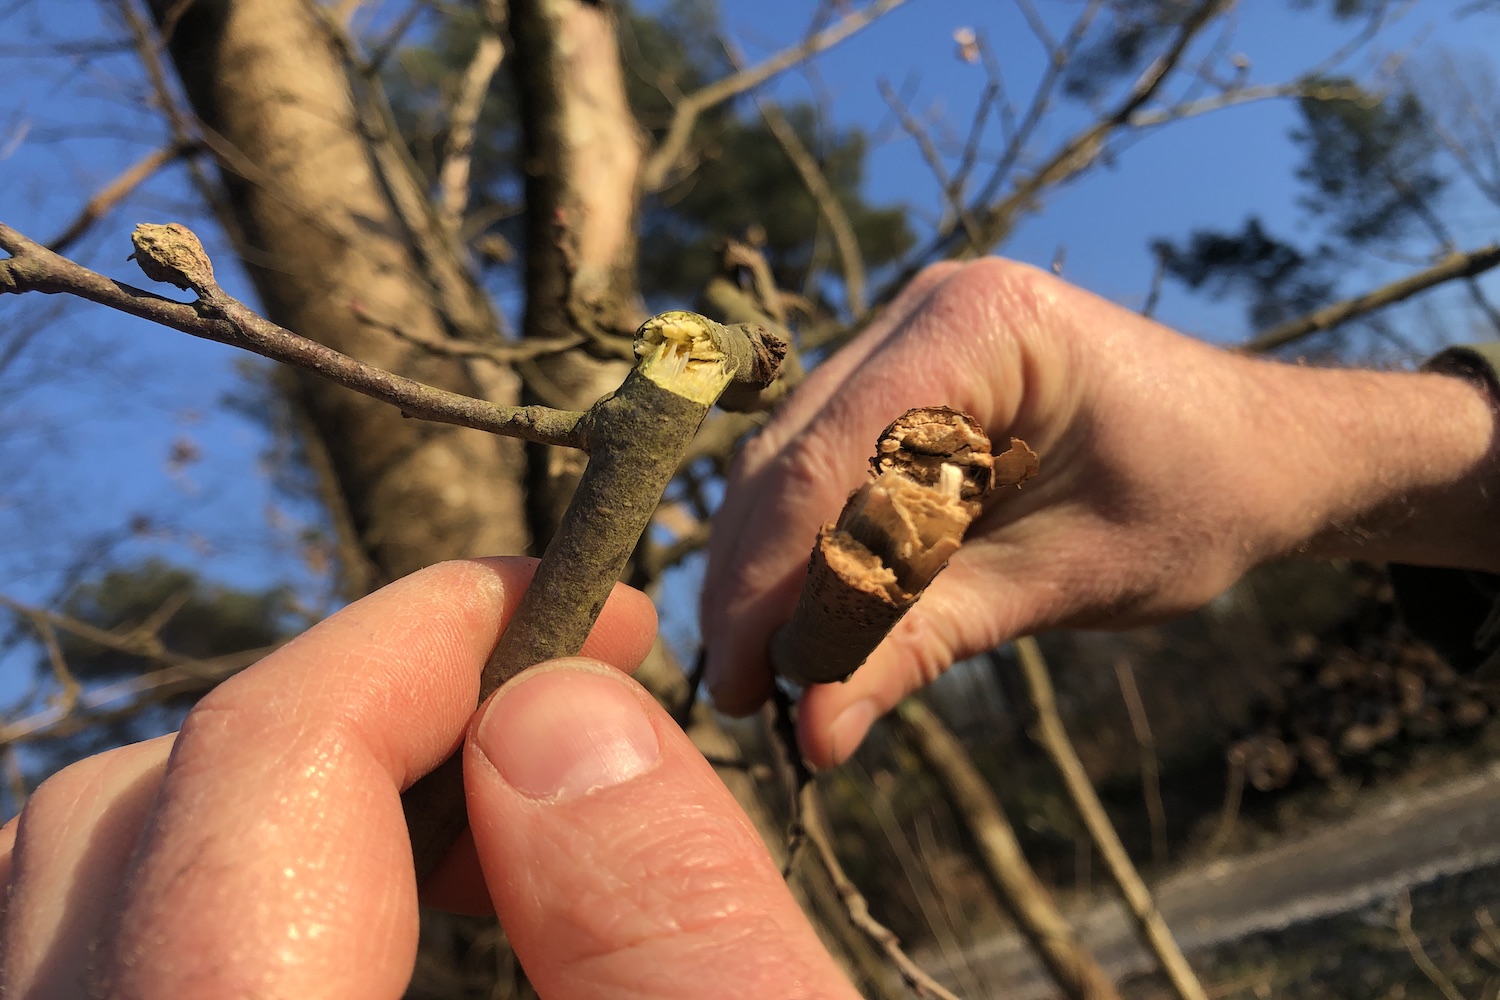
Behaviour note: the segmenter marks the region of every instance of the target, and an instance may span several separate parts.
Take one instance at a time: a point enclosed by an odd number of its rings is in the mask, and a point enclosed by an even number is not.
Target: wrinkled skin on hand
[[[1058,626],[1121,628],[1155,620],[1199,606],[1225,589],[1251,565],[1295,542],[1302,527],[1276,512],[1278,480],[1303,473],[1295,461],[1276,466],[1277,436],[1298,429],[1278,426],[1263,362],[1211,348],[1027,266],[991,259],[931,267],[867,331],[817,370],[743,452],[732,471],[711,543],[703,605],[709,685],[717,706],[735,715],[751,712],[768,696],[773,677],[765,657],[771,635],[793,608],[814,536],[863,476],[869,451],[882,426],[910,406],[948,405],[977,416],[994,441],[1019,436],[1041,456],[1041,474],[1014,494],[997,498],[970,529],[966,542],[919,603],[848,683],[809,688],[800,711],[800,739],[812,762],[830,766],[851,754],[873,720],[956,661],[1018,635]]]

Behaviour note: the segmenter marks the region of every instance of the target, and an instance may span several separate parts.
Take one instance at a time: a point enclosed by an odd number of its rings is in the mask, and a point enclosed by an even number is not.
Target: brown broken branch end
[[[808,577],[791,619],[772,639],[772,662],[779,674],[802,685],[846,680],[868,657],[920,597],[961,544],[967,528],[996,489],[1018,486],[1038,470],[1037,457],[1022,440],[1011,438],[1009,449],[995,456],[988,438],[974,417],[944,406],[908,410],[880,435],[869,480],[852,493],[838,519],[822,526],[811,556]]]

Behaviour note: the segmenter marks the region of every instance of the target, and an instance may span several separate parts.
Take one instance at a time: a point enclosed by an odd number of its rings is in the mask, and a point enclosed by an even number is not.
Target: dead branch
[[[1315,333],[1332,329],[1350,320],[1399,302],[1450,280],[1472,278],[1500,265],[1500,244],[1492,244],[1472,251],[1451,253],[1432,267],[1358,296],[1318,309],[1303,317],[1280,324],[1255,336],[1240,348],[1247,353],[1262,353],[1272,351]]]
[[[1128,659],[1122,658],[1114,663],[1117,679],[1130,721],[1140,755],[1142,790],[1151,827],[1153,860],[1159,864],[1165,863],[1168,855],[1167,830],[1160,783],[1160,766],[1153,734],[1132,666]]]
[[[1004,907],[1010,912],[1020,930],[1063,993],[1073,1000],[1120,1000],[1116,987],[1091,953],[1084,947],[1025,858],[1017,836],[995,796],[956,737],[917,699],[908,698],[898,705],[893,717],[942,787],[977,848],[981,866]]]
[[[95,194],[61,233],[46,245],[55,253],[62,253],[85,234],[95,224],[148,179],[168,165],[199,151],[202,146],[193,142],[174,142],[146,155],[117,176]]]
[[[941,188],[944,201],[959,225],[971,240],[977,242],[980,237],[977,225],[970,215],[963,199],[961,184],[950,176],[940,154],[927,129],[911,113],[889,82],[883,78],[878,83],[879,90],[886,103],[896,115],[903,129],[916,143],[923,158]],[[971,128],[971,141],[977,130]]]
[[[1412,925],[1412,910],[1409,891],[1403,891],[1397,899],[1394,926],[1403,945],[1412,959],[1424,976],[1448,1000],[1466,1000],[1463,994],[1446,974],[1428,956]]]
[[[784,71],[835,45],[899,6],[907,0],[876,0],[867,6],[848,14],[829,27],[810,36],[801,43],[686,96],[677,105],[666,135],[641,170],[641,185],[646,192],[660,191],[666,185],[669,175],[685,151],[698,117],[705,111],[755,87]]]
[[[1074,749],[1061,720],[1045,660],[1034,637],[1016,638],[1014,645],[1029,699],[1036,718],[1034,736],[1063,780],[1070,799],[1122,897],[1144,943],[1157,958],[1163,972],[1180,1000],[1208,1000],[1206,995],[1120,841]]]
[[[825,177],[816,159],[802,142],[789,122],[774,103],[763,99],[757,99],[757,107],[778,143],[791,161],[803,183],[816,202],[820,213],[829,225],[842,266],[846,296],[854,319],[862,317],[867,310],[865,269],[861,250],[849,216]]]
[[[502,0],[485,0],[483,11],[484,30],[479,39],[473,57],[463,73],[449,118],[448,136],[438,176],[437,208],[445,225],[456,235],[460,232],[468,200],[471,156],[477,123],[493,78],[505,54],[501,33],[506,8]]]
[[[920,997],[932,997],[938,1000],[958,1000],[957,996],[937,982],[907,955],[895,933],[875,919],[870,912],[867,900],[846,874],[837,856],[819,792],[815,784],[809,784],[803,791],[801,808],[808,839],[843,903],[851,923],[865,934],[881,949],[912,991]]]
[[[209,659],[182,656],[165,648],[148,624],[124,631],[113,631],[0,595],[0,605],[28,623],[43,640],[51,667],[63,690],[63,698],[46,709],[21,719],[0,724],[0,748],[9,748],[23,743],[66,736],[93,724],[135,715],[148,706],[182,694],[206,690],[273,651],[275,646],[245,651]],[[159,669],[104,686],[85,691],[68,668],[56,639],[57,632],[67,633],[96,646],[135,656],[161,665]]]
[[[237,347],[314,374],[399,408],[406,415],[539,442],[586,448],[580,414],[536,406],[504,406],[430,386],[366,364],[284,328],[260,316],[213,284],[209,267],[209,283],[194,289],[200,296],[196,303],[181,303],[109,278],[50,251],[0,222],[0,247],[12,256],[0,262],[0,294],[34,292],[73,295],[202,339]]]

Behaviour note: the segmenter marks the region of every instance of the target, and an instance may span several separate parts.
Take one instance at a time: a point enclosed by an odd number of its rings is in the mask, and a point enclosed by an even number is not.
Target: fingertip
[[[840,683],[811,685],[804,692],[798,711],[798,738],[802,751],[815,767],[826,768],[840,765],[856,752],[877,720],[893,709],[900,701],[940,675],[953,662],[949,648],[937,638],[927,613],[937,609],[918,605],[848,679]]]
[[[472,830],[495,907],[532,980],[543,995],[591,999],[645,993],[668,1000],[702,996],[707,976],[713,976],[714,993],[727,998],[794,995],[849,996],[848,986],[816,938],[747,817],[689,740],[638,684],[598,663],[575,659],[547,663],[502,687],[471,731],[465,764]]]
[[[628,672],[633,672],[648,654],[656,638],[658,627],[658,614],[654,604],[644,592],[622,583],[616,583],[599,617],[580,651],[581,656],[604,661]]]

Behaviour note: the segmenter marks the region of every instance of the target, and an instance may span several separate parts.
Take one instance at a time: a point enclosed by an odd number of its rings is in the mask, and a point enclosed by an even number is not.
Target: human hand
[[[532,560],[500,559],[442,564],[405,578],[339,613],[203,698],[177,734],[81,760],[45,782],[0,835],[0,879],[8,889],[0,993],[16,998],[400,997],[416,953],[418,891],[398,793],[462,744],[471,830],[422,889],[423,901],[464,911],[493,905],[536,988],[548,1000],[622,996],[699,997],[709,981],[718,996],[856,997],[801,913],[746,817],[683,733],[640,687],[614,667],[633,670],[651,647],[655,612],[641,593],[616,587],[580,659],[556,661],[522,674],[474,714],[480,669],[531,577]]]
[[[1489,445],[1492,417],[1478,390],[1439,376],[1321,371],[1267,362],[1211,348],[1024,265],[989,259],[964,265],[942,264],[926,270],[869,330],[815,371],[743,452],[729,478],[711,541],[702,608],[710,689],[719,708],[736,715],[753,711],[770,693],[769,641],[794,606],[818,525],[835,517],[849,490],[863,480],[872,446],[883,426],[911,406],[949,405],[974,415],[997,442],[1019,436],[1041,457],[1041,473],[1014,494],[1000,497],[971,526],[965,543],[910,613],[847,683],[809,687],[799,711],[799,736],[808,759],[825,767],[851,754],[875,719],[956,661],[1022,634],[1060,626],[1118,629],[1200,607],[1258,562],[1319,539],[1322,552],[1339,549],[1319,534],[1338,521],[1356,547],[1386,534],[1355,530],[1359,518],[1394,497],[1408,520],[1422,491],[1469,482],[1473,510],[1483,492],[1468,475]],[[1457,558],[1475,518],[1431,516],[1428,526],[1452,535],[1441,545],[1410,546],[1418,555]]]

